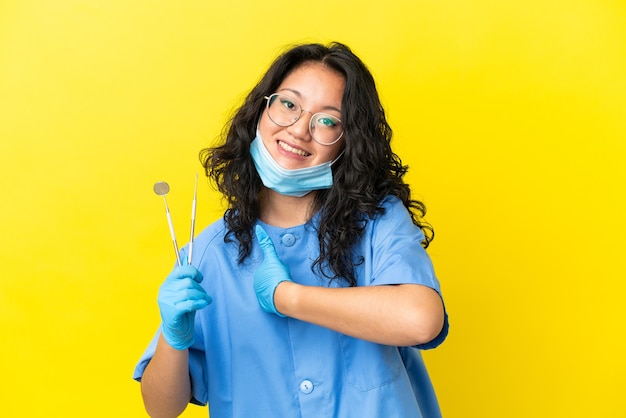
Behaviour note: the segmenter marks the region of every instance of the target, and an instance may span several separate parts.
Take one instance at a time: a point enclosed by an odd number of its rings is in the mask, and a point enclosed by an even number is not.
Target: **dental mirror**
[[[168,184],[169,183],[163,182],[159,182],[155,183],[153,189],[156,194],[160,196],[164,196],[169,192],[170,188]]]
[[[163,197],[169,228],[176,255],[177,263],[179,266],[182,264],[180,258],[179,251],[174,230],[172,221],[170,213],[165,196],[169,192],[170,188],[167,182],[158,182],[154,184],[153,190],[156,194]]]

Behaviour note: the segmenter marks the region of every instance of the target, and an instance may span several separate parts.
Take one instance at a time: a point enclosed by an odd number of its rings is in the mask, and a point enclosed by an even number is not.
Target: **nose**
[[[311,112],[303,110],[298,120],[287,128],[289,133],[293,136],[299,139],[309,141],[312,139],[310,132],[310,125],[311,119],[313,115]]]

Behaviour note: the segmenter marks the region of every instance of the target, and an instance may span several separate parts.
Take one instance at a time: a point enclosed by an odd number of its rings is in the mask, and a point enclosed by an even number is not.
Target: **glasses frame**
[[[288,127],[293,125],[301,118],[302,114],[306,112],[311,114],[311,118],[308,125],[308,129],[312,139],[317,143],[321,145],[328,146],[333,145],[343,138],[344,133],[343,126],[341,133],[337,139],[329,143],[324,143],[317,140],[313,134],[311,127],[311,123],[314,119],[316,115],[322,115],[329,116],[343,124],[341,119],[327,113],[321,112],[313,113],[307,110],[304,110],[297,99],[287,94],[281,93],[274,93],[263,98],[266,100],[266,109],[268,117],[272,122],[278,126],[284,127]],[[287,124],[282,124],[275,121],[270,115],[269,107],[272,99],[279,96],[283,96],[287,97],[292,100],[293,103],[296,103],[300,110],[299,114],[291,123]]]

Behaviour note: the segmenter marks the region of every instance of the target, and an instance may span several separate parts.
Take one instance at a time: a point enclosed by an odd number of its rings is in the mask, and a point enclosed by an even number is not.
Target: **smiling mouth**
[[[283,149],[289,152],[305,157],[310,156],[308,155],[312,155],[301,149],[295,148],[281,141],[278,141],[278,145]]]

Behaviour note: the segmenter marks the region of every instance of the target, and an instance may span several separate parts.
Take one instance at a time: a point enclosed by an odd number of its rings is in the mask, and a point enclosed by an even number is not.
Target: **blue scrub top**
[[[195,343],[189,348],[193,403],[204,405],[208,403],[211,418],[233,417],[372,418],[389,417],[412,418],[441,416],[436,397],[419,349],[435,348],[444,340],[448,331],[447,314],[442,332],[432,342],[416,347],[399,347],[382,345],[350,337],[313,324],[264,312],[259,306],[253,287],[253,274],[264,257],[255,238],[251,255],[241,265],[237,264],[238,243],[224,243],[225,225],[221,219],[203,231],[194,241],[194,263],[204,276],[202,285],[213,299],[213,303],[195,314]],[[429,257],[422,247],[423,233],[412,222],[408,212],[399,199],[390,196],[383,203],[386,213],[369,222],[355,252],[364,261],[356,267],[357,286],[366,286],[410,283],[428,286],[440,293],[440,287]],[[278,228],[259,222],[264,227],[275,246],[278,256],[288,267],[294,282],[311,286],[328,286],[328,281],[311,272],[311,265],[319,252],[315,226],[318,218],[314,217],[309,223],[291,228]],[[154,353],[158,336],[158,331],[135,368],[134,379],[139,380]],[[346,286],[335,281],[330,286]]]

